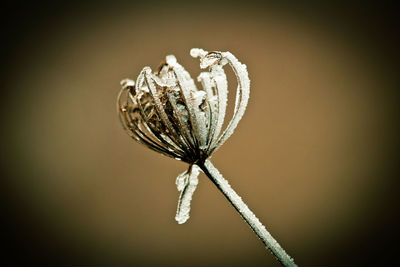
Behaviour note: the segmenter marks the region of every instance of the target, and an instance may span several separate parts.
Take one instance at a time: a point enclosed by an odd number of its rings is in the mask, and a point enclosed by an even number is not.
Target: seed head
[[[189,169],[178,176],[176,183],[181,194],[179,199],[176,219],[179,223],[183,223],[189,218],[190,202],[194,191],[198,183],[199,166],[208,158],[230,137],[243,115],[249,99],[250,83],[246,66],[238,61],[234,55],[229,52],[208,52],[194,47],[190,52],[191,56],[200,58],[200,67],[208,70],[201,73],[197,79],[202,85],[203,89],[198,89],[190,75],[177,61],[174,55],[168,55],[155,73],[148,67],[144,67],[137,78],[136,82],[126,79],[121,81],[122,89],[118,98],[118,110],[123,127],[133,139],[162,154],[189,163]],[[238,84],[233,117],[224,131],[222,131],[227,105],[227,96],[228,92],[227,79],[223,67],[228,63],[236,75]]]
[[[133,139],[160,153],[191,164],[202,161],[211,156],[229,137],[233,132],[244,113],[248,101],[250,84],[246,66],[238,61],[230,52],[209,52],[195,48],[190,51],[191,57],[200,57],[200,68],[209,70],[198,75],[198,80],[202,85],[203,89],[198,89],[190,75],[177,61],[174,55],[168,55],[155,73],[148,67],[144,67],[135,82],[126,78],[121,81],[122,89],[118,98],[118,109],[122,124]],[[222,126],[224,121],[227,105],[227,80],[223,68],[228,62],[237,77],[238,86],[234,114],[226,129],[222,133]]]

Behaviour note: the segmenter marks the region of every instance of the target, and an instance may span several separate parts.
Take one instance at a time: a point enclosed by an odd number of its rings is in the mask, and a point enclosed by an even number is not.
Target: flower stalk
[[[285,266],[292,267],[297,266],[292,259],[272,236],[265,227],[248,207],[244,202],[240,196],[233,190],[229,183],[214,166],[208,159],[203,164],[199,164],[199,166],[205,174],[216,186],[228,200],[241,216],[248,224],[257,236],[273,254],[280,263]]]

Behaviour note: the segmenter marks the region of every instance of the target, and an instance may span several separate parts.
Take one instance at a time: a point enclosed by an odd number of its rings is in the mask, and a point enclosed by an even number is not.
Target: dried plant
[[[138,142],[157,152],[188,163],[190,168],[177,177],[176,182],[180,195],[175,219],[180,225],[189,219],[190,203],[198,182],[198,176],[201,170],[206,174],[231,203],[266,246],[284,266],[296,266],[293,260],[281,247],[258,219],[209,160],[211,156],[231,135],[244,114],[249,99],[250,83],[246,65],[240,63],[234,55],[229,52],[208,52],[201,49],[192,49],[190,53],[194,57],[200,57],[200,68],[209,70],[199,74],[198,81],[202,84],[203,90],[197,89],[195,83],[188,73],[177,61],[173,55],[167,56],[165,61],[159,67],[157,72],[153,73],[150,67],[144,67],[135,82],[128,79],[121,81],[122,89],[118,98],[118,109],[122,124],[130,136]],[[238,84],[233,116],[225,130],[222,131],[227,105],[227,79],[223,68],[226,64],[230,65],[236,75]]]

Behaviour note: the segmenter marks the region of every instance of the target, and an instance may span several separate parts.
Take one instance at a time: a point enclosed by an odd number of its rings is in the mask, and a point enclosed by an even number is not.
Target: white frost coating
[[[204,57],[208,52],[202,49],[198,48],[192,48],[190,51],[190,55],[194,58],[200,57]]]
[[[209,106],[208,108],[207,106],[207,118],[208,122],[207,126],[208,130],[208,134],[207,143],[209,148],[211,145],[215,131],[216,126],[218,117],[218,96],[215,95],[214,91],[216,91],[215,87],[215,83],[210,72],[202,72],[198,77],[198,81],[201,83],[203,88],[206,93],[206,98],[208,102]]]
[[[233,118],[229,123],[226,129],[220,137],[211,153],[215,152],[232,134],[242,117],[245,111],[248,102],[250,91],[250,81],[249,79],[246,65],[239,62],[235,56],[229,52],[222,53],[224,59],[226,59],[234,71],[237,78],[238,84]]]
[[[120,83],[123,89],[126,89],[128,87],[132,87],[136,84],[135,83],[133,80],[129,79],[122,79]]]
[[[227,107],[227,103],[228,87],[226,75],[221,65],[214,65],[211,69],[211,74],[215,83],[218,100],[217,102],[218,104],[218,113],[217,120],[214,131],[214,136],[212,140],[212,146],[215,146],[216,143],[222,128],[225,117]]]
[[[135,88],[136,94],[140,95],[142,92],[143,91],[147,93],[148,91],[149,93],[148,87],[143,85],[144,83],[144,77],[145,69],[150,67],[144,67],[138,76],[136,82],[136,86]]]
[[[188,146],[193,146],[194,142],[190,133],[190,129],[189,131],[188,126],[185,121],[188,121],[188,113],[184,105],[178,104],[177,105],[176,100],[174,96],[170,93],[167,94],[167,95],[169,99],[172,106],[177,114],[177,118],[180,128],[181,134],[184,136],[181,136],[182,140],[186,140],[184,142],[188,141]]]
[[[175,133],[175,130],[174,130],[170,121],[162,105],[153,80],[151,70],[149,67],[145,67],[142,72],[146,73],[145,74],[145,79],[148,86],[151,94],[155,103],[155,107],[161,119],[168,129],[173,133]]]
[[[200,172],[200,168],[196,165],[191,165],[188,170],[179,175],[176,180],[177,189],[181,192],[180,195],[176,214],[175,219],[179,224],[183,224],[189,219],[190,205],[194,191],[195,191],[198,184],[198,176]]]
[[[250,85],[246,65],[241,63],[229,52],[209,52],[202,49],[194,48],[190,51],[192,57],[200,57],[200,68],[208,68],[207,72],[202,72],[198,78],[204,88],[199,91],[190,75],[177,61],[174,55],[167,55],[166,60],[157,73],[152,73],[150,67],[145,67],[138,76],[136,83],[128,79],[122,81],[123,89],[134,87],[136,92],[129,95],[133,104],[142,109],[149,108],[149,97],[160,121],[160,125],[164,125],[168,132],[169,139],[164,136],[159,135],[157,131],[153,131],[154,137],[160,139],[165,145],[173,147],[174,152],[179,152],[181,157],[186,157],[183,152],[187,154],[198,151],[198,155],[211,156],[232,134],[243,115],[249,98]],[[226,129],[222,132],[227,109],[228,91],[227,78],[223,68],[227,63],[231,66],[237,78],[238,85],[233,116]],[[142,115],[142,121],[146,122],[146,113]],[[140,105],[141,99],[144,99],[145,106]],[[174,109],[172,114],[170,108]],[[151,135],[149,139],[154,139]]]
[[[239,62],[235,56],[229,52],[208,52],[197,48],[191,50],[191,56],[200,58],[200,68],[209,68],[213,80],[217,89],[216,94],[218,98],[218,105],[217,122],[214,128],[209,130],[213,132],[212,135],[209,154],[210,155],[215,152],[232,134],[243,115],[248,102],[250,90],[250,81],[249,79],[246,65]],[[219,136],[225,117],[227,101],[227,79],[222,67],[228,63],[232,68],[237,78],[238,85],[234,110],[234,114],[225,131]]]
[[[297,266],[292,259],[266,229],[265,227],[243,201],[241,197],[233,190],[228,182],[213,165],[209,160],[206,160],[202,168],[204,172],[216,185],[222,192],[225,196],[233,205],[248,224],[261,240],[273,253],[281,263],[285,266]]]
[[[176,60],[174,56],[168,56],[166,59],[166,63],[173,67],[173,69],[175,72],[177,81],[179,86],[180,86],[182,95],[185,100],[187,108],[188,108],[189,116],[195,136],[199,143],[199,147],[203,148],[206,145],[207,133],[205,114],[204,112],[200,110],[199,106],[195,104],[197,89],[193,80],[190,75]]]

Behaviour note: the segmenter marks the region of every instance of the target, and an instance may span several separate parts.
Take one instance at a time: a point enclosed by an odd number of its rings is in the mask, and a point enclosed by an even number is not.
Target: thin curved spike
[[[217,122],[218,117],[217,117],[219,105],[218,100],[218,96],[216,96],[215,92],[216,90],[215,85],[215,81],[212,80],[212,77],[210,72],[202,72],[198,77],[198,81],[201,83],[203,88],[207,95],[206,99],[208,107],[208,111],[207,116],[208,114],[209,123],[207,129],[208,134],[207,137],[207,150],[209,150],[210,146],[211,146]]]
[[[123,126],[124,128],[132,138],[133,138],[138,142],[157,152],[170,157],[178,159],[179,157],[173,153],[164,149],[156,144],[152,143],[154,141],[148,138],[139,128],[134,125],[134,127],[130,127],[128,120],[124,121],[124,117],[122,115],[123,113],[126,117],[127,113],[128,112],[123,112],[122,114],[120,111],[120,117],[123,122]],[[147,138],[148,140],[145,139]]]
[[[246,65],[239,62],[235,56],[229,52],[221,52],[222,58],[221,63],[224,64],[223,60],[225,59],[229,64],[233,70],[237,78],[238,85],[237,89],[235,105],[234,112],[233,116],[227,127],[218,140],[210,152],[211,154],[217,150],[232,134],[242,117],[245,111],[248,102],[250,90],[250,81],[249,79]]]
[[[195,147],[194,138],[191,132],[188,128],[188,126],[186,122],[182,121],[182,117],[179,113],[183,111],[179,110],[178,105],[175,98],[169,92],[167,95],[173,109],[176,115],[176,119],[178,124],[180,127],[179,131],[181,135],[192,151],[195,151]]]
[[[127,92],[129,95],[129,88],[125,87],[121,89],[118,95],[117,108],[120,120],[124,130],[128,133],[128,135],[136,141],[144,145],[157,152],[168,156],[173,158],[177,158],[177,155],[169,151],[164,149],[156,143],[144,133],[129,115],[127,108],[128,106],[126,102],[124,106],[121,102],[122,97],[122,93]],[[130,123],[132,123],[133,127],[130,126]],[[129,116],[129,118],[126,117]]]
[[[169,119],[164,109],[163,105],[162,105],[158,94],[151,74],[151,70],[149,67],[145,67],[142,71],[141,73],[144,72],[145,80],[154,101],[156,110],[161,121],[168,130],[174,137],[174,141],[180,144],[181,148],[186,151],[190,151],[186,144],[181,141],[178,134],[177,133]]]
[[[198,57],[200,58],[200,66],[202,69],[209,68],[209,72],[204,72],[198,77],[203,80],[203,85],[207,89],[207,83],[205,83],[209,78],[212,82],[212,85],[215,90],[214,94],[217,98],[216,102],[217,110],[214,123],[212,128],[211,139],[209,142],[208,150],[209,154],[210,154],[217,141],[222,128],[226,112],[227,104],[227,100],[228,88],[226,75],[223,69],[223,65],[227,63],[222,56],[222,52],[209,52],[202,49],[194,48],[190,51],[191,56],[195,58]]]
[[[228,87],[226,75],[221,65],[214,65],[211,69],[211,74],[213,79],[215,83],[216,91],[218,99],[218,111],[217,122],[215,127],[215,131],[211,145],[211,146],[215,146],[216,143],[222,129],[225,117],[227,107],[228,93]]]
[[[141,116],[143,120],[143,124],[150,133],[152,133],[157,140],[158,141],[166,146],[168,150],[172,151],[177,154],[178,154],[183,157],[185,157],[185,151],[182,150],[174,141],[169,138],[169,136],[165,135],[162,136],[158,129],[152,126],[149,121],[148,118],[145,113],[144,110],[143,106],[139,98],[138,97],[137,101]]]
[[[172,66],[171,66],[165,61],[160,65],[158,72],[152,75],[154,82],[160,87],[166,88],[166,92],[165,94],[171,107],[173,111],[169,116],[170,119],[174,125],[177,132],[181,140],[185,143],[187,147],[190,147],[192,152],[196,152],[194,138],[191,131],[189,129],[187,123],[183,117],[186,115],[184,111],[188,112],[185,107],[182,108],[178,101],[179,97],[175,94],[179,92],[175,74],[172,70]]]
[[[149,129],[148,125],[144,124],[142,120],[140,124],[137,124],[131,116],[130,113],[126,112],[126,116],[129,116],[129,120],[133,125],[132,129],[131,130],[136,132],[137,135],[143,139],[146,140],[154,146],[165,153],[171,154],[171,156],[175,158],[179,157],[180,158],[184,158],[186,157],[184,153],[181,153],[174,150],[167,146],[155,136],[153,132]],[[146,129],[142,129],[143,126]],[[146,132],[150,134],[150,135],[146,134]]]
[[[206,138],[207,134],[205,124],[206,122],[204,112],[201,111],[199,107],[202,96],[204,96],[204,92],[198,91],[194,82],[189,73],[177,62],[175,57],[169,54],[166,58],[167,64],[171,66],[175,75],[180,91],[182,97],[185,103],[189,116],[190,123],[199,147],[203,149],[206,144]]]

